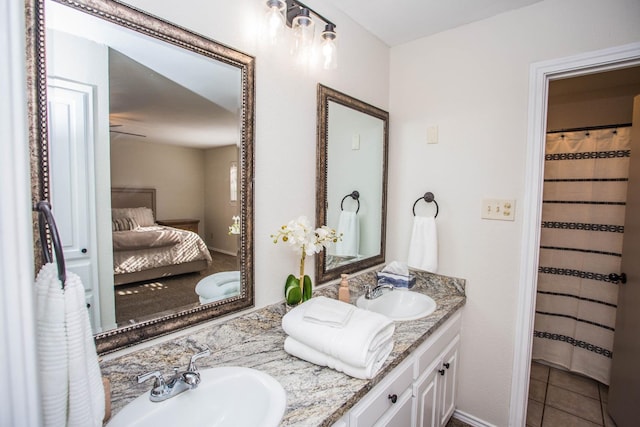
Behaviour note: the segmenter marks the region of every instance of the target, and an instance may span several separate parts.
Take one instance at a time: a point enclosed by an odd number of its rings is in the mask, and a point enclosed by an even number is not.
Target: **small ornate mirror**
[[[32,167],[32,201],[48,200],[52,203],[68,267],[83,279],[98,352],[104,353],[207,320],[253,306],[253,216],[254,58],[248,55],[116,1],[108,0],[30,0],[26,1]],[[149,228],[160,232],[145,243],[115,234]],[[38,233],[34,233],[36,243],[34,251],[38,269],[41,258]]]
[[[316,215],[318,225],[326,224],[342,234],[342,240],[319,255],[316,264],[316,283],[322,283],[340,277],[340,274],[353,272],[385,262],[385,237],[389,117],[388,112],[322,85],[318,85],[317,170]]]

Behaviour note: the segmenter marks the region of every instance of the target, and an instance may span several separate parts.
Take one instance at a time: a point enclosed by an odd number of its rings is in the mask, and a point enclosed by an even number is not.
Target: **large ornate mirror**
[[[385,259],[385,235],[389,117],[387,112],[323,85],[318,85],[317,172],[316,217],[318,225],[326,224],[342,234],[342,241],[319,254],[316,264],[316,282],[321,283],[334,279],[345,273],[350,273],[382,263]]]
[[[253,218],[254,58],[236,50],[113,0],[31,0],[26,3],[32,166],[32,201],[50,200],[62,240],[67,268],[82,277],[98,352],[106,352],[252,306],[254,298],[253,261]],[[36,268],[42,264],[38,233],[34,233]]]

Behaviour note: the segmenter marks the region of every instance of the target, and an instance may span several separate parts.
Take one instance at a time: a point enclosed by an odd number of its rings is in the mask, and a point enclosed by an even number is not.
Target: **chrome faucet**
[[[374,299],[380,297],[383,293],[383,289],[388,289],[392,291],[394,290],[394,286],[390,284],[379,284],[375,286],[365,285],[365,299]]]
[[[143,374],[136,377],[138,384],[155,377],[155,381],[149,397],[152,402],[160,402],[171,398],[187,390],[196,389],[200,382],[200,374],[197,369],[195,362],[199,359],[210,355],[212,353],[208,347],[203,351],[191,356],[189,364],[185,371],[179,372],[178,367],[174,368],[174,374],[169,380],[165,381],[160,371],[154,371]]]

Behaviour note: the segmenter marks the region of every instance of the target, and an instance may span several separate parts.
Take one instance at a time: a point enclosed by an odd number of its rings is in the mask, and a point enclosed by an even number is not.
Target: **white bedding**
[[[135,230],[129,231],[120,231],[116,233],[139,233],[142,231],[162,231],[169,232],[174,236],[176,232],[180,234],[180,243],[169,246],[135,250],[114,250],[114,275],[143,271],[159,267],[175,265],[200,260],[206,260],[208,266],[212,261],[210,254],[205,244],[198,234],[192,232],[164,226],[154,225],[146,227],[140,227]]]

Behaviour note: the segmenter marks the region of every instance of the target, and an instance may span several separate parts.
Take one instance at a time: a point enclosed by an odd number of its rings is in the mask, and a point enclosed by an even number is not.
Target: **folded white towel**
[[[50,263],[43,267],[36,278],[38,354],[44,426],[101,426],[104,415],[104,391],[84,295],[84,289],[78,276],[66,271],[67,279],[64,292],[58,279],[57,265]]]
[[[310,306],[312,299],[294,308],[282,318],[282,327],[286,333],[300,342],[318,351],[355,367],[367,367],[375,357],[379,348],[392,338],[395,326],[392,320],[380,314],[354,307],[351,317],[344,327],[338,328],[311,322],[304,319],[306,309]],[[338,304],[339,300],[331,300]]]
[[[360,236],[359,235],[359,220],[355,211],[341,211],[337,230],[338,235],[342,234],[342,239],[336,243],[335,250],[335,255],[340,256],[347,256],[354,257],[358,256]]]
[[[410,267],[421,270],[436,273],[438,264],[438,247],[436,223],[434,217],[414,216],[414,220],[409,249],[408,260],[407,262]]]
[[[325,325],[336,328],[341,328],[345,326],[351,317],[355,308],[353,305],[343,302],[322,296],[318,296],[309,300],[304,315],[304,320],[311,322]]]
[[[284,348],[286,352],[294,356],[320,366],[326,366],[335,370],[356,378],[365,379],[371,379],[376,375],[388,357],[393,348],[393,340],[389,339],[380,346],[369,364],[363,367],[357,367],[318,351],[304,344],[289,336],[285,339]]]

